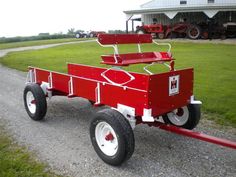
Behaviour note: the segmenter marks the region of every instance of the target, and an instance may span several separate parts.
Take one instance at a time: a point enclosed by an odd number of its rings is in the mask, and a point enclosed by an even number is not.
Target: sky
[[[62,33],[66,33],[70,28],[81,29],[86,31],[93,30],[101,30],[105,31],[118,29],[125,30],[125,23],[126,17],[123,11],[129,9],[134,9],[138,8],[142,4],[148,2],[148,0],[0,0],[0,37],[26,36],[37,35],[40,33],[51,33],[49,34],[64,32]]]

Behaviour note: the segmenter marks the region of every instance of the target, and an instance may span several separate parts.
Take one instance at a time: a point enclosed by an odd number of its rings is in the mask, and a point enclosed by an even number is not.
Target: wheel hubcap
[[[190,33],[192,37],[197,37],[199,34],[198,30],[194,28],[190,30]]]
[[[189,113],[188,108],[189,107],[185,106],[184,107],[176,109],[169,113],[167,115],[170,122],[175,125],[180,126],[184,125],[188,120],[189,118]]]
[[[26,97],[26,101],[29,112],[30,111],[33,115],[36,111],[36,101],[32,92],[28,91],[30,92],[27,92]]]
[[[95,137],[98,145],[101,150],[104,154],[108,156],[112,156],[115,155],[118,149],[118,143],[117,136],[114,130],[108,123],[104,122],[99,122],[96,127],[95,130]]]
[[[111,132],[105,136],[105,140],[108,141],[112,141],[114,138],[113,134]]]

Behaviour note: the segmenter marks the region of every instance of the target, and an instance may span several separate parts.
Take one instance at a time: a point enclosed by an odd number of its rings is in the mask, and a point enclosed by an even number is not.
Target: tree
[[[67,34],[70,35],[74,35],[75,33],[75,29],[74,28],[70,28],[70,30],[69,28]]]

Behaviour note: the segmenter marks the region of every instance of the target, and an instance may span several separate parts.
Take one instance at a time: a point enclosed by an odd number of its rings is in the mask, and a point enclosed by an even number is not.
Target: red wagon
[[[51,97],[55,95],[60,95],[70,97],[82,97],[87,99],[96,106],[107,105],[111,107],[98,112],[91,122],[90,127],[90,137],[95,150],[101,159],[107,163],[113,165],[118,165],[130,158],[134,150],[134,139],[133,130],[136,125],[141,123],[161,128],[166,130],[207,141],[231,147],[236,148],[235,143],[191,131],[186,129],[192,129],[198,124],[200,117],[200,108],[201,102],[194,100],[193,89],[193,81],[194,77],[192,68],[180,70],[174,70],[174,59],[170,51],[171,47],[170,44],[159,44],[152,40],[151,35],[145,34],[120,35],[112,34],[100,34],[97,41],[101,46],[114,48],[114,54],[102,56],[102,64],[113,65],[109,69],[77,64],[68,63],[68,73],[65,74],[33,67],[29,67],[29,72],[27,78],[27,84],[24,91],[24,101],[26,110],[29,116],[34,120],[40,120],[45,117],[47,109],[47,104],[46,97]],[[158,45],[167,45],[169,51],[163,52],[141,52],[141,44],[150,43],[154,43]],[[119,54],[118,46],[122,44],[137,44],[138,53]],[[140,63],[147,65],[143,68],[147,74],[141,73],[128,72],[122,69],[123,66]],[[168,67],[168,72],[157,74],[152,73],[149,69],[149,65],[162,64]]]

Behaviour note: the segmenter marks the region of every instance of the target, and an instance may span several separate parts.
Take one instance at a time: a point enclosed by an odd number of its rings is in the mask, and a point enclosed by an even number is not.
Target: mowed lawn
[[[206,116],[212,118],[223,124],[229,124],[236,127],[236,50],[236,45],[213,44],[179,43],[172,43],[172,53],[176,60],[176,68],[178,69],[190,67],[194,67],[195,73],[195,86],[194,88],[195,96],[203,102],[202,108],[204,112],[212,116]],[[3,65],[23,71],[26,71],[28,66],[30,65],[58,71],[62,72],[66,72],[66,62],[78,63],[97,66],[101,66],[99,63],[101,54],[113,53],[111,49],[101,47],[95,42],[88,43],[67,45],[46,49],[34,51],[28,51],[9,54],[0,60]],[[128,46],[126,45],[121,47],[121,52],[134,51],[138,48],[135,46]],[[159,48],[155,45],[143,45],[143,51],[153,51]],[[128,68],[128,70],[143,72],[142,65],[136,65]],[[162,71],[164,66],[156,66],[151,69],[158,71],[159,69]]]

